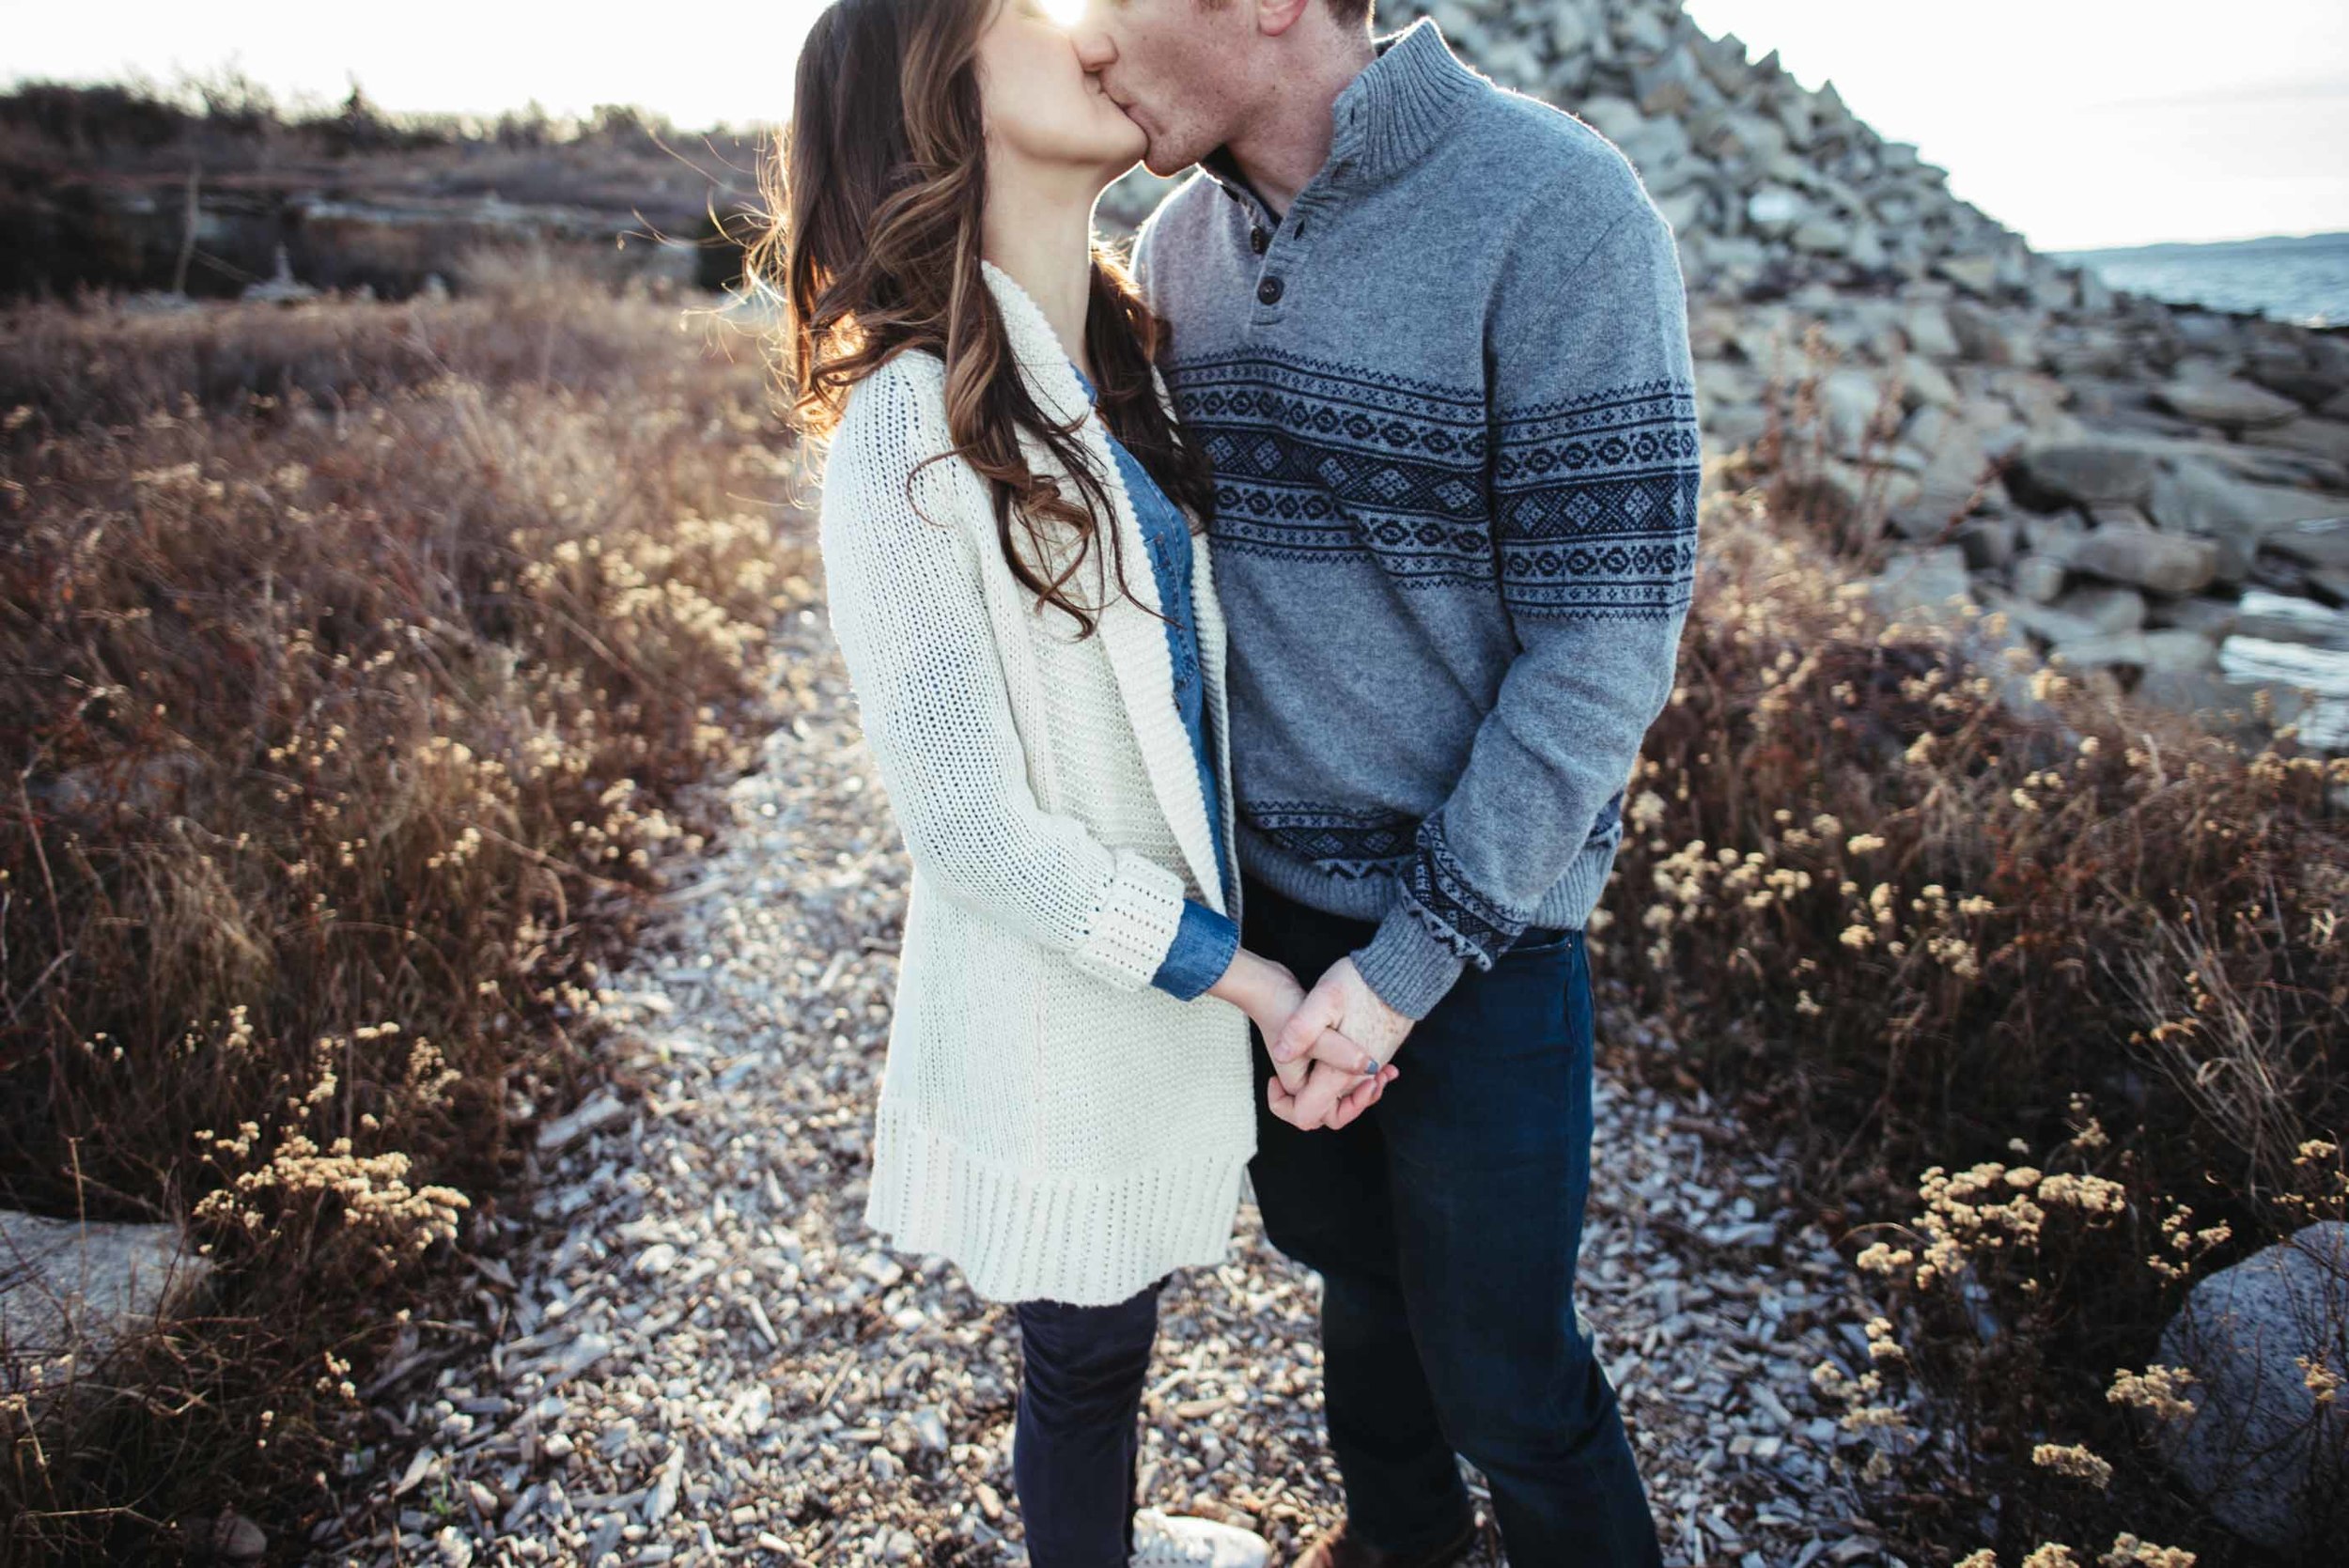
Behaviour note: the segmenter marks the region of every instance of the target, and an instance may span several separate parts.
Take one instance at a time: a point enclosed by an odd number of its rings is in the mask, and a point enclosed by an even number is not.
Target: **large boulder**
[[[2148,599],[2147,627],[2156,629],[2185,629],[2200,631],[2219,641],[2242,629],[2247,607],[2229,600],[2199,595],[2175,598],[2155,597]]]
[[[2127,439],[2091,439],[2068,442],[2033,442],[2025,445],[2016,457],[2015,478],[2018,496],[2030,505],[2144,504],[2152,492],[2158,470],[2155,455],[2144,444]]]
[[[2191,380],[2173,381],[2156,389],[2154,395],[2167,408],[2189,419],[2232,428],[2282,425],[2296,418],[2303,411],[2298,402],[2269,391],[2250,381],[2232,378],[2208,380]]]
[[[1998,279],[1998,264],[1995,257],[1983,256],[1952,256],[1937,262],[1934,270],[1937,274],[1976,296],[1987,298],[1995,292]]]
[[[211,1269],[209,1261],[193,1253],[177,1225],[91,1222],[50,1219],[0,1210],[0,1389],[18,1393],[38,1381],[54,1388],[61,1377],[91,1366],[126,1339],[178,1309]]]
[[[2349,515],[2305,519],[2264,535],[2262,541],[2263,548],[2311,567],[2339,571],[2349,570]]]
[[[2337,1382],[2349,1378],[2349,1224],[2323,1220],[2200,1282],[2161,1336],[2160,1360],[2192,1374],[2191,1413],[2162,1423],[2158,1434],[2167,1462],[2221,1523],[2249,1540],[2275,1549],[2314,1545],[2310,1531],[2332,1517],[2339,1498],[2349,1494],[2349,1401],[2319,1401],[2307,1366],[2320,1368]]]
[[[1973,603],[1972,587],[1963,550],[1953,545],[1936,549],[1899,552],[1892,556],[1870,585],[1871,598],[1876,609],[1889,619],[1927,622],[1954,622],[1963,619],[1966,607]]]
[[[2210,539],[2166,533],[2144,527],[2112,526],[2098,528],[2083,536],[2068,553],[2074,568],[2116,582],[2171,595],[2193,593],[2213,582],[2217,572],[2218,547]]]
[[[1910,307],[1901,323],[1910,351],[1933,360],[1955,360],[1962,356],[1962,348],[1951,326],[1946,313],[1938,303],[1925,302]]]
[[[2295,717],[2301,745],[2314,751],[2349,751],[2349,652],[2237,633],[2224,640],[2219,650],[2219,666],[2231,681],[2264,683],[2308,694],[2308,706]]]
[[[2247,589],[2235,610],[2235,630],[2251,637],[2277,642],[2298,643],[2313,647],[2349,651],[2349,611],[2332,609],[2309,599],[2253,587]]]
[[[2081,583],[2061,595],[2048,606],[2054,613],[2074,617],[2078,623],[2102,634],[2137,630],[2145,625],[2147,608],[2144,597],[2132,587],[2114,583]],[[2079,542],[2082,549],[2097,536],[2092,534]]]
[[[2341,501],[2294,488],[2251,482],[2234,476],[2213,461],[2182,458],[2155,475],[2144,505],[2161,528],[2212,536],[2244,534],[2258,536],[2297,522],[2324,519],[2341,510]]]
[[[2081,670],[2124,666],[2144,667],[2152,659],[2145,632],[2130,630],[2100,633],[2056,640],[2049,651],[2049,661]]]
[[[1944,313],[1966,358],[1988,365],[2006,366],[2028,366],[2036,361],[2035,342],[2028,325],[2018,319],[1964,300],[1951,301]]]
[[[2349,421],[2310,416],[2295,419],[2273,427],[2247,431],[2244,439],[2255,442],[2305,453],[2349,466]]]

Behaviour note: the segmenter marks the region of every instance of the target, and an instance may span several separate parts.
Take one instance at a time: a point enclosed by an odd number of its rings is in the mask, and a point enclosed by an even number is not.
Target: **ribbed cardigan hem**
[[[908,1121],[884,1105],[877,1116],[872,1181],[864,1208],[865,1222],[899,1251],[942,1255],[957,1266],[973,1294],[990,1302],[1048,1299],[1081,1305],[1109,1305],[1124,1300],[1174,1267],[1216,1265],[1227,1258],[1243,1172],[1253,1151],[1253,1138],[1235,1148],[1105,1176],[1090,1172],[1039,1178],[989,1161],[951,1139]]]

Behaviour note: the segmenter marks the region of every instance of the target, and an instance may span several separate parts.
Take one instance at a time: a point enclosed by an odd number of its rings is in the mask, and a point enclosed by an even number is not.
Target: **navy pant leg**
[[[1575,1316],[1573,1296],[1589,1180],[1592,1129],[1593,1017],[1587,950],[1579,930],[1505,952],[1489,972],[1471,970],[1408,1039],[1397,1060],[1406,1069],[1371,1114],[1385,1112],[1401,1278],[1424,1370],[1455,1447],[1484,1472],[1509,1560],[1518,1568],[1656,1565],[1661,1550],[1615,1395]]]
[[[1403,1072],[1372,1110],[1345,1130],[1300,1133],[1260,1110],[1260,1159],[1272,1147],[1271,1186],[1255,1177],[1269,1237],[1325,1277],[1325,1381],[1332,1446],[1346,1480],[1349,1514],[1372,1544],[1404,1551],[1445,1538],[1459,1520],[1434,1470],[1464,1453],[1486,1474],[1509,1560],[1519,1568],[1657,1563],[1661,1551],[1612,1389],[1575,1322],[1572,1295],[1589,1174],[1593,1023],[1587,955],[1579,930],[1512,949],[1487,972],[1471,968],[1406,1041],[1396,1060]],[[1251,886],[1243,920],[1261,918],[1268,934],[1297,924],[1315,934],[1287,952],[1248,944],[1292,966],[1305,983],[1368,937],[1370,924],[1334,920]],[[1382,1328],[1369,1334],[1352,1317],[1367,1310]],[[1342,1436],[1342,1413],[1360,1425]]]
[[[1125,1568],[1132,1550],[1132,1519],[1136,1499],[1140,1404],[1157,1327],[1159,1296],[1169,1278],[1162,1277],[1123,1302],[1107,1306],[1082,1306],[1044,1299],[1015,1303],[1023,1360],[1015,1413],[1014,1478],[1032,1568]]]

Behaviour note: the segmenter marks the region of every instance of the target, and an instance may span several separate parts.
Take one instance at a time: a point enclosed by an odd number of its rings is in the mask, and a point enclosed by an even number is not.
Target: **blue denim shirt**
[[[1175,702],[1190,740],[1226,899],[1230,893],[1215,768],[1210,761],[1204,709],[1204,675],[1192,614],[1192,541],[1187,520],[1121,442],[1107,436],[1147,544],[1161,608],[1172,621],[1167,629]],[[1239,945],[1239,929],[1230,918],[1195,900],[1187,900],[1174,943],[1152,983],[1185,1001],[1195,998],[1223,975]],[[1092,382],[1072,362],[1071,366],[1090,398],[1097,396]]]

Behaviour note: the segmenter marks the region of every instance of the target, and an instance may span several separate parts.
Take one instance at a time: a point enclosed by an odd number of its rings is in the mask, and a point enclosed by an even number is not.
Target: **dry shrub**
[[[1884,1384],[1914,1366],[1935,1387],[1966,1394],[1946,1434],[1978,1464],[1977,1490],[1953,1492],[1893,1462],[1923,1443],[1888,1443],[1871,1470],[1896,1538],[1936,1561],[1983,1541],[2019,1556],[2058,1531],[2185,1540],[2227,1561],[2223,1537],[2173,1495],[2108,1391],[2118,1367],[2143,1367],[2190,1281],[2338,1207],[2338,1170],[2312,1170],[2304,1151],[2341,1127],[2349,1094],[2341,1020],[2349,1007],[2349,842],[2341,803],[2349,760],[2301,755],[2287,730],[2258,753],[2061,674],[1976,668],[1957,633],[1888,628],[1836,556],[1773,520],[1759,489],[1715,494],[1677,687],[1630,784],[1619,873],[1593,926],[1645,1001],[1677,1019],[1682,1063],[1800,1137],[1804,1182],[1835,1225],[1848,1228],[1913,1343],[1833,1389],[1857,1426],[1898,1424]],[[2122,1473],[2108,1489],[2081,1483],[2108,1462]]]
[[[55,1214],[187,1221],[221,1269],[208,1306],[40,1406],[1,1410],[0,1509],[9,1553],[110,1559],[195,1545],[225,1505],[294,1538],[341,1482],[342,1412],[457,1239],[488,1240],[515,1120],[569,1093],[598,975],[632,930],[654,855],[702,835],[673,815],[681,785],[748,763],[770,715],[766,626],[816,601],[759,365],[708,354],[672,308],[554,271],[486,267],[479,295],[437,305],[331,303],[281,312],[237,306],[148,318],[36,306],[0,335],[8,385],[24,390],[0,434],[0,1203]]]
[[[727,422],[755,390],[742,374],[711,374],[680,341],[680,314],[666,306],[658,280],[613,276],[612,263],[545,243],[470,249],[450,270],[457,298],[372,304],[218,303],[195,310],[149,314],[123,310],[110,301],[30,303],[10,308],[0,342],[0,412],[23,422],[9,442],[22,451],[46,431],[138,426],[159,417],[250,416],[265,428],[288,416],[297,397],[317,416],[348,419],[358,406],[440,380],[488,389],[571,387],[591,397],[606,391],[663,410],[667,418],[723,424],[731,437],[746,433]]]

